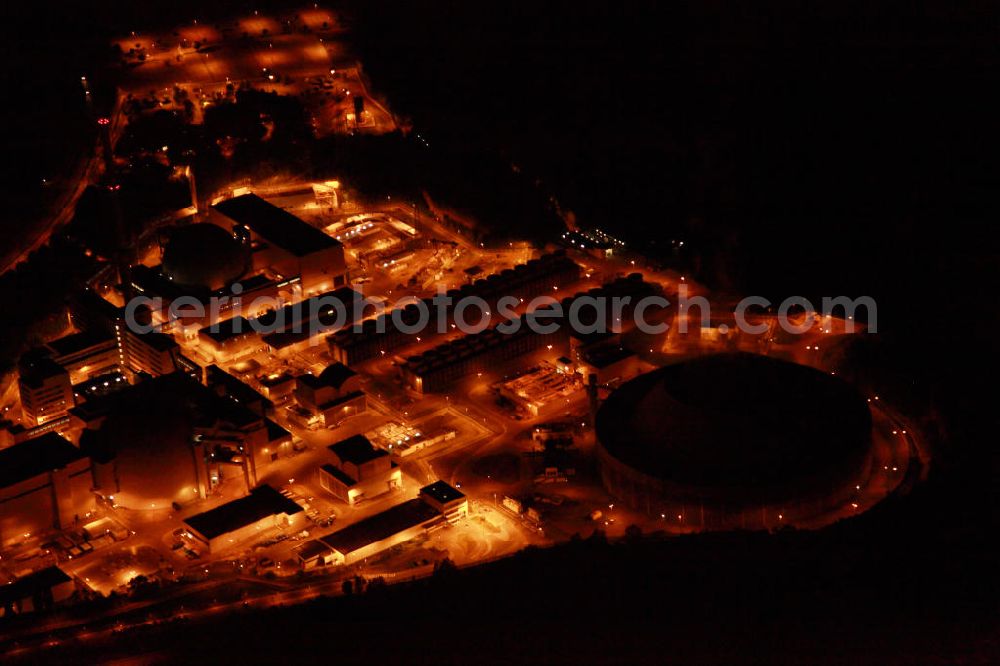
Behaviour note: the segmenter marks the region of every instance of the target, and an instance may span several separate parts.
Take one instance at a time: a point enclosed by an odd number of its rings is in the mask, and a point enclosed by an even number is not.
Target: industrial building
[[[577,371],[585,377],[594,374],[598,384],[604,386],[620,384],[644,372],[652,369],[651,365],[642,361],[636,353],[625,347],[614,345],[604,345],[589,348],[578,353]]]
[[[427,431],[393,421],[389,421],[366,433],[366,437],[379,447],[388,451],[393,455],[403,458],[443,442],[454,440],[458,434],[454,428],[443,425],[432,425]]]
[[[468,515],[468,502],[465,495],[444,481],[439,480],[420,489],[418,497],[436,510],[450,522],[454,522]]]
[[[117,345],[113,335],[97,331],[83,330],[44,344],[52,359],[69,373],[72,383],[76,384],[90,378],[117,370],[120,366]]]
[[[19,363],[18,383],[24,420],[28,426],[36,426],[66,414],[75,404],[70,376],[68,372],[48,355],[29,353],[22,357]]]
[[[249,319],[242,316],[238,316],[227,320],[203,327],[198,332],[199,340],[217,362],[227,361],[244,354],[252,352],[261,346],[259,333],[252,327]]]
[[[361,326],[345,328],[326,337],[332,359],[350,366],[384,355],[414,342],[417,334],[403,331],[412,330],[421,320],[420,308],[411,303],[393,312],[387,312],[361,322]],[[428,336],[433,334],[430,328],[426,330]]]
[[[278,355],[294,352],[312,343],[313,338],[353,324],[362,314],[363,295],[348,287],[342,287],[282,306],[278,309],[265,311],[250,319],[241,315],[201,328],[198,332],[199,338],[219,361],[229,360],[254,351],[265,346]]]
[[[215,365],[210,365],[206,368],[205,379],[206,385],[219,395],[227,397],[247,409],[260,416],[267,416],[273,414],[274,407],[272,402],[246,383]]]
[[[201,366],[184,355],[176,341],[171,335],[155,330],[145,333],[133,331],[126,323],[124,308],[116,306],[89,288],[74,295],[70,301],[70,322],[87,335],[96,338],[105,334],[113,337],[117,347],[118,367],[132,374],[143,374],[155,377],[179,371],[189,374],[200,381]]]
[[[546,416],[562,409],[570,395],[579,389],[579,376],[575,371],[575,366],[571,367],[564,363],[555,363],[544,362],[510,379],[494,385],[499,395],[511,402],[518,410],[522,410],[533,417]]]
[[[368,439],[360,434],[328,446],[332,461],[319,467],[318,473],[320,485],[335,496],[351,505],[387,492],[402,489],[402,472],[386,450],[375,448]]]
[[[0,450],[0,546],[54,529],[64,529],[75,524],[94,508],[94,497],[91,492],[92,485],[91,462],[84,452],[62,437],[50,432],[31,440]]]
[[[119,320],[105,327],[74,333],[31,350],[22,357],[19,364],[19,387],[25,423],[30,427],[41,425],[66,415],[80,399],[92,397],[88,388],[98,376],[109,382],[114,381],[122,370],[132,375],[159,376],[181,371],[201,381],[202,368],[182,354],[179,346],[172,336],[158,332],[138,333],[131,330]]]
[[[512,296],[526,302],[538,295],[550,295],[560,288],[579,280],[580,267],[561,252],[545,255],[447,292],[452,304],[446,308],[445,322],[452,324],[454,306],[464,298],[481,298],[489,308],[494,308],[501,297]],[[426,323],[423,331],[413,332],[413,327],[420,322],[420,309],[413,304],[408,304],[395,313],[385,313],[375,318],[364,321],[361,330],[345,329],[327,338],[331,355],[336,360],[349,366],[386,354],[392,353],[416,341],[416,335],[425,339],[437,333],[435,316]],[[431,299],[426,299],[427,311],[436,311]],[[401,331],[394,318],[403,324]]]
[[[72,294],[69,300],[69,318],[72,325],[78,330],[94,331],[114,335],[115,331],[115,324],[120,324],[124,319],[123,309],[108,301],[92,289],[86,288]]]
[[[51,566],[10,581],[0,587],[0,617],[6,617],[11,615],[48,610],[60,603],[71,598],[79,588],[78,583],[58,567]]]
[[[216,204],[211,210],[210,221],[222,227],[251,246],[252,271],[269,270],[280,275],[286,280],[297,278],[302,295],[310,295],[345,286],[348,282],[343,244],[293,215],[253,194],[245,194]]]
[[[300,530],[305,522],[305,509],[267,484],[254,489],[246,496],[184,519],[184,523],[196,539],[213,552],[259,537],[274,529]]]
[[[534,314],[523,315],[515,333],[504,334],[494,328],[471,334],[440,345],[421,354],[409,357],[401,368],[402,377],[411,388],[421,392],[436,392],[471,374],[488,372],[518,356],[534,351],[544,346],[568,350],[571,346],[571,328],[565,320],[543,320],[544,324],[558,324],[555,331],[537,334],[527,322]],[[595,327],[595,335],[606,337],[630,325],[636,304],[642,297],[660,294],[658,286],[646,282],[637,273],[616,280],[599,288],[563,299],[561,303],[563,314],[576,310],[583,326]],[[630,367],[616,366],[601,373],[612,377],[616,373],[631,376],[637,372]],[[604,300],[605,306],[601,311],[591,306],[574,306],[582,298]],[[606,352],[604,357],[596,357],[592,363],[582,358],[584,369],[610,360]],[[619,299],[620,307],[614,308],[615,298]],[[626,359],[614,358],[615,364]]]
[[[297,403],[311,414],[318,417],[318,421],[324,425],[331,426],[348,417],[366,411],[366,398],[361,389],[361,377],[341,363],[330,364],[320,375],[305,374],[296,378],[295,398]]]
[[[219,290],[236,281],[248,271],[250,262],[250,247],[222,228],[213,224],[197,223],[176,227],[170,232],[168,241],[162,249],[161,273],[171,282],[181,288],[196,290]]]
[[[73,426],[81,429],[80,443],[93,459],[95,482],[98,492],[116,504],[135,509],[148,509],[176,504],[182,506],[203,498],[228,476],[234,475],[242,479],[248,490],[257,486],[259,470],[290,449],[290,434],[265,416],[267,404],[246,400],[247,406],[231,396],[245,394],[235,388],[235,377],[226,382],[217,379],[213,389],[199,384],[184,374],[174,373],[145,381],[121,391],[89,400],[72,410]]]
[[[286,281],[271,279],[265,274],[245,276],[236,283],[211,289],[206,286],[182,285],[173,281],[162,266],[149,267],[141,264],[131,268],[131,287],[138,294],[150,299],[159,298],[159,307],[155,312],[158,319],[171,329],[196,329],[234,316],[234,312],[241,312],[250,316],[257,315],[249,308],[252,303],[265,304],[298,297],[294,286]],[[214,280],[212,268],[213,262],[205,261],[196,248],[191,248],[189,252],[200,259],[204,274],[198,278],[191,272],[189,279],[204,279],[208,284]],[[208,227],[224,233],[213,225],[197,225]]]
[[[646,282],[640,273],[632,273],[627,276],[617,278],[597,288],[577,293],[562,299],[561,304],[564,314],[575,310],[579,323],[577,330],[570,331],[571,348],[567,350],[572,358],[576,357],[576,349],[602,343],[610,343],[620,339],[621,335],[633,328],[637,304],[649,297],[662,296],[662,288],[658,284]],[[650,323],[662,321],[668,316],[662,306],[646,307],[643,318]],[[604,304],[600,312],[592,305],[595,301]]]
[[[183,355],[177,342],[172,336],[159,332],[137,333],[123,326],[122,340],[126,367],[134,373],[143,373],[155,377],[180,371],[200,373],[200,366]]]
[[[401,368],[402,377],[410,387],[420,392],[437,392],[446,388],[456,381],[473,374],[492,371],[513,359],[544,347],[560,347],[565,346],[568,326],[557,326],[553,332],[537,333],[527,322],[532,315],[523,315],[515,333],[503,334],[495,328],[464,336],[456,340],[442,344],[419,355],[409,357]]]
[[[421,489],[418,497],[394,506],[377,514],[361,520],[322,538],[310,541],[294,549],[303,568],[332,565],[349,565],[421,535],[429,529],[464,518],[468,512],[468,502],[464,494],[442,481],[438,481]]]
[[[263,392],[270,400],[275,401],[282,399],[293,394],[297,384],[296,379],[291,373],[287,371],[258,377],[257,381],[260,385]]]

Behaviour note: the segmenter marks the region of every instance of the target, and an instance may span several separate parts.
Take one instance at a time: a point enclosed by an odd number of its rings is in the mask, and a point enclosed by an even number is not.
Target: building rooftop
[[[199,329],[199,334],[207,337],[218,344],[223,344],[231,339],[256,333],[249,320],[242,316],[237,316],[223,321],[214,323]]]
[[[46,379],[66,374],[65,369],[50,357],[45,355],[39,350],[31,350],[22,357],[19,364],[19,378],[21,383],[30,387],[40,387]]]
[[[184,523],[206,538],[212,539],[252,524],[266,517],[281,514],[292,515],[303,511],[302,507],[270,486],[263,485],[253,490],[248,496],[227,503],[210,510],[185,519]]]
[[[269,418],[265,418],[264,420],[268,436],[268,442],[274,442],[286,438],[291,437],[291,433],[279,424]]]
[[[306,328],[305,324],[316,321],[324,328],[332,328],[335,324],[350,325],[363,315],[364,298],[360,293],[349,287],[340,287],[303,300],[285,305],[279,309],[266,311],[255,319],[255,330],[265,334],[281,332],[297,332]],[[345,315],[343,321],[338,320],[341,312]]]
[[[328,449],[335,453],[341,461],[352,463],[356,465],[361,465],[372,460],[389,455],[387,451],[374,447],[368,439],[362,435],[355,435],[329,446]]]
[[[272,349],[279,351],[303,342],[311,338],[310,332],[308,330],[295,333],[280,332],[267,334],[262,336],[262,341]]]
[[[475,296],[492,303],[503,296],[527,296],[576,279],[581,268],[562,252],[545,255],[471,283],[448,291],[447,295],[456,303],[465,298]],[[387,312],[373,318],[364,320],[360,327],[346,327],[332,336],[332,344],[344,349],[367,344],[374,340],[384,341],[391,348],[404,345],[412,336],[397,337],[394,341],[387,340],[399,332],[398,322],[411,326],[421,321],[421,309],[413,302],[391,312]],[[436,307],[428,297],[425,302],[433,311]],[[449,313],[453,313],[453,306],[449,306]]]
[[[331,549],[319,540],[313,539],[293,548],[293,552],[300,558],[305,561],[309,560],[315,557],[329,553]]]
[[[73,392],[76,397],[82,397],[89,399],[94,396],[105,395],[120,390],[126,389],[130,386],[125,378],[117,369],[116,371],[96,376],[79,383],[73,385]]]
[[[183,287],[192,287],[206,289],[217,289],[230,284],[237,279],[246,271],[249,261],[249,244],[243,245],[229,232],[217,225],[208,223],[196,223],[175,227],[170,232],[169,240],[163,251],[161,271],[171,281]]]
[[[611,346],[602,346],[589,350],[582,355],[584,361],[593,366],[600,369],[608,367],[627,358],[635,356],[635,353],[625,347]]]
[[[302,375],[299,380],[310,387],[315,388],[327,386],[338,389],[350,378],[358,374],[342,363],[334,363],[326,368],[317,376],[309,374]]]
[[[262,416],[240,403],[225,396],[221,396],[183,372],[174,372],[169,374],[152,378],[111,393],[89,397],[86,401],[69,410],[72,415],[85,423],[94,423],[103,416],[110,416],[116,419],[130,419],[142,422],[144,412],[155,411],[168,405],[174,405],[190,417],[193,423],[206,427],[211,427],[222,421],[238,428],[246,427],[262,420]],[[170,423],[155,422],[146,424],[139,430],[151,430],[155,433],[159,429],[173,427]]]
[[[340,405],[345,405],[365,395],[363,391],[354,391],[349,393],[339,396],[318,406],[319,410],[328,411]]]
[[[245,194],[214,205],[215,210],[236,222],[245,226],[269,242],[284,249],[296,256],[303,257],[320,250],[341,246],[340,242],[308,224],[299,218],[253,194]]]
[[[15,602],[26,598],[35,596],[37,593],[49,590],[55,586],[72,580],[72,578],[56,566],[51,566],[24,576],[6,585],[0,585],[0,604]]]
[[[346,487],[351,487],[356,484],[356,480],[349,475],[334,466],[334,465],[328,463],[323,465],[322,465],[320,469],[334,477]]]
[[[362,520],[320,539],[321,542],[345,555],[371,544],[382,540],[431,520],[440,515],[437,511],[422,500],[418,498],[408,501]]]
[[[428,496],[442,504],[465,498],[464,494],[444,481],[440,480],[420,489],[420,493]]]
[[[258,378],[260,384],[268,388],[272,388],[283,384],[290,381],[294,381],[294,376],[286,370],[279,374],[262,376]]]
[[[49,432],[37,438],[0,450],[0,487],[6,487],[50,471],[62,468],[69,464],[86,457],[77,447],[56,433]]]
[[[90,288],[86,288],[73,294],[70,299],[71,308],[75,313],[82,310],[90,314],[96,315],[105,320],[108,324],[121,319],[124,315],[124,308],[115,305]]]
[[[327,385],[338,389],[349,379],[358,374],[345,365],[339,362],[330,365],[322,371],[318,378]]]
[[[159,332],[154,331],[146,333],[138,333],[132,332],[136,339],[148,346],[157,351],[169,351],[178,348],[179,346],[175,339],[171,335]]]
[[[54,351],[57,356],[69,356],[78,353],[95,346],[107,344],[114,344],[114,337],[106,333],[90,331],[83,331],[65,336],[47,343],[47,346]]]
[[[213,363],[207,367],[206,383],[211,387],[221,391],[229,397],[244,405],[260,405],[265,411],[271,407],[271,402],[260,393],[250,386],[236,377],[223,370]]]

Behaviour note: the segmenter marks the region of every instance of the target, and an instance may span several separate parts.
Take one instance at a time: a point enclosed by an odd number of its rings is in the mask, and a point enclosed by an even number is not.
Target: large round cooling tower
[[[164,249],[162,260],[162,272],[176,284],[187,287],[215,290],[228,285],[240,277],[247,268],[247,249],[230,234],[216,225],[200,223],[174,228]]]
[[[624,384],[607,399],[598,412],[596,426],[603,477],[607,489],[637,507],[658,513],[663,503],[692,502],[735,510],[790,501],[812,499],[851,483],[866,467],[870,450],[871,416],[867,403],[850,385],[830,375],[808,367],[751,354],[724,354],[704,357],[660,368]]]

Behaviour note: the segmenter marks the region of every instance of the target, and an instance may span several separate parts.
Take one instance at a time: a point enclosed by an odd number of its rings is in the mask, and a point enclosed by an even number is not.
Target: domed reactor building
[[[115,498],[116,504],[130,508],[162,507],[202,496],[205,474],[204,454],[195,440],[195,411],[189,398],[179,391],[163,390],[164,382],[147,382],[116,396],[116,408],[108,414],[97,432],[87,432],[80,445],[91,455],[98,487]]]
[[[871,472],[872,417],[866,400],[844,381],[812,368],[749,353],[711,355],[661,368],[625,383],[604,402],[596,416],[597,449],[603,484],[608,492],[633,508],[655,515],[681,516],[687,525],[709,529],[770,528],[803,520],[844,504]]]
[[[193,380],[181,372],[144,381],[128,388],[87,402],[77,414],[88,426],[80,435],[80,448],[91,458],[95,490],[116,505],[131,509],[163,508],[174,504],[182,505],[204,498],[224,477],[243,478],[248,492],[257,484],[257,466],[264,463],[271,435],[265,418],[247,406]]]

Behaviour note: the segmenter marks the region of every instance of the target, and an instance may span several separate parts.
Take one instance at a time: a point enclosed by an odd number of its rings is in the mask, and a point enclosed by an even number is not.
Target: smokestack
[[[127,302],[133,295],[130,269],[133,262],[132,239],[126,225],[119,195],[121,186],[117,166],[114,160],[112,134],[112,123],[110,117],[96,114],[87,76],[82,76],[81,81],[88,113],[96,125],[100,142],[105,171],[105,187],[109,193],[116,238],[116,248],[115,259],[118,281],[121,286],[123,297]]]

